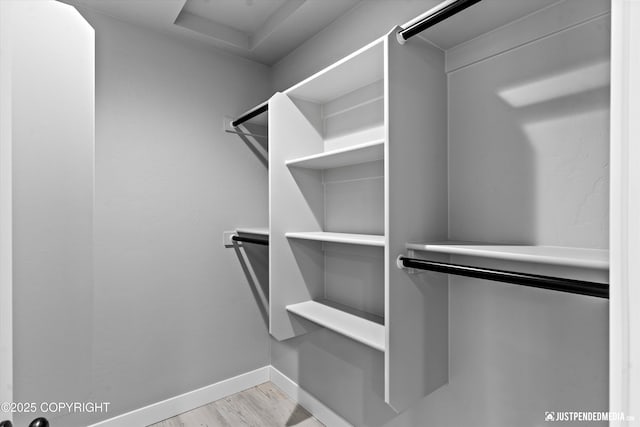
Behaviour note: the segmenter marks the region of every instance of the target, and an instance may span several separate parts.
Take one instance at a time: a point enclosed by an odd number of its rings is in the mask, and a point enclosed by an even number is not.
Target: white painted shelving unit
[[[608,218],[608,58],[606,4],[589,0],[579,9],[566,2],[516,2],[509,8],[483,1],[420,34],[432,43],[413,38],[401,46],[395,30],[269,100],[270,276],[270,333],[281,341],[325,327],[384,354],[385,401],[398,412],[449,382],[449,277],[444,274],[412,274],[396,267],[396,257],[407,252],[474,258],[496,269],[509,261],[534,272],[562,269],[562,274],[606,277],[609,257],[606,249]],[[344,288],[359,296],[346,301]],[[519,246],[493,242],[536,242]],[[486,242],[466,244],[452,239]],[[590,91],[567,102],[564,98],[578,95]],[[578,45],[589,49],[566,48]]]
[[[388,403],[398,410],[447,382],[447,282],[441,277],[429,298],[417,290],[411,278],[395,268],[395,258],[410,238],[440,238],[440,231],[446,228],[446,189],[436,186],[426,189],[418,200],[403,188],[415,182],[446,182],[446,172],[446,86],[443,52],[422,43],[400,46],[392,32],[287,90],[272,97],[269,103],[270,245],[270,331],[278,340],[286,339],[324,327],[385,354],[385,395]],[[362,296],[360,300],[343,300],[335,290],[347,288]],[[427,311],[431,326],[422,327]],[[439,218],[425,225],[423,217]]]
[[[281,94],[276,94],[270,102],[270,132],[275,141],[270,152],[271,212],[271,267],[272,305],[271,332],[277,337],[291,337],[320,325],[380,350],[384,348],[384,326],[319,302],[326,295],[324,277],[326,267],[325,252],[336,248],[325,244],[361,247],[378,247],[377,251],[368,262],[383,264],[384,224],[380,221],[366,233],[348,229],[349,216],[357,215],[352,206],[346,208],[338,206],[343,198],[354,197],[353,191],[363,190],[372,193],[366,211],[377,210],[377,218],[382,218],[384,205],[374,203],[384,200],[382,179],[373,172],[384,168],[373,166],[384,159],[385,141],[383,130],[383,116],[384,40],[380,39]],[[316,261],[307,267],[298,265],[294,259],[305,254]],[[339,230],[328,227],[331,222],[341,223]],[[332,180],[329,176],[335,173],[345,175]],[[377,331],[376,339],[371,339],[372,331]],[[361,184],[352,184],[355,177]],[[385,286],[380,282],[371,286]]]

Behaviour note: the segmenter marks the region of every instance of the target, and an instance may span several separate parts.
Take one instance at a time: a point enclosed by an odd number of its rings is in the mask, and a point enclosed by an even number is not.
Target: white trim
[[[277,386],[292,400],[302,406],[321,422],[327,426],[334,427],[351,427],[353,426],[320,401],[304,390],[297,384],[270,364],[252,371],[161,401],[94,424],[88,427],[124,427],[150,425],[164,420],[266,382],[271,381]]]
[[[308,411],[317,419],[322,423],[330,427],[352,427],[353,425],[348,422],[316,398],[304,390],[296,383],[274,367],[270,365],[270,380],[294,401],[302,406]]]
[[[255,370],[182,394],[144,407],[106,420],[88,427],[119,427],[144,426],[156,423],[228,396],[266,382],[270,380],[270,366],[265,366]]]
[[[12,153],[12,123],[11,106],[12,102],[11,53],[11,22],[10,15],[13,2],[0,1],[0,92],[2,96],[0,100],[0,243],[0,402],[13,402],[13,351],[12,298]],[[12,414],[0,413],[0,421],[7,419],[12,421]]]
[[[612,0],[611,69],[611,156],[610,247],[611,259],[610,282],[610,373],[610,397],[609,410],[615,412],[623,412],[627,415],[640,419],[640,325],[640,313],[637,309],[640,305],[640,267],[636,261],[640,256],[640,152],[640,126],[637,121],[640,111],[640,53],[640,0]],[[609,426],[627,426],[633,424],[626,421],[612,421]]]

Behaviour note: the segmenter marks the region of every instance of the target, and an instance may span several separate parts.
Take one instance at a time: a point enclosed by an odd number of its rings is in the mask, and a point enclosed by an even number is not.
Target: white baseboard
[[[270,365],[249,372],[170,398],[89,426],[90,427],[118,427],[147,426],[207,404],[230,395],[269,381],[270,377]]]
[[[317,399],[299,387],[296,383],[272,366],[270,365],[218,382],[141,408],[94,424],[88,427],[116,427],[147,426],[161,421],[255,386],[270,380],[294,401],[302,406],[327,427],[353,427],[349,423]]]
[[[312,414],[317,419],[328,427],[352,427],[352,425],[313,396],[304,390],[297,384],[273,366],[269,366],[270,370],[270,380],[290,397],[294,401],[302,406]]]

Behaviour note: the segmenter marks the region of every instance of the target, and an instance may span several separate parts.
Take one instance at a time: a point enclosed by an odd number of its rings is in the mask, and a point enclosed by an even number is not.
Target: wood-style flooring
[[[290,426],[307,427],[325,427],[301,406],[292,401],[286,394],[271,382],[262,384],[168,419],[148,427],[238,427],[242,426],[269,427],[286,427]]]

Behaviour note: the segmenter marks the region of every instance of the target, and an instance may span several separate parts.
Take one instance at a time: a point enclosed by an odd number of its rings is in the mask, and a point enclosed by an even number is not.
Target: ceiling
[[[298,1],[274,0],[187,0],[182,12],[189,13],[200,16],[213,22],[224,24],[249,34],[255,34],[260,28],[264,26],[268,18],[287,3],[296,4],[296,6],[304,2]]]
[[[371,0],[58,0],[69,4],[103,13],[124,21],[193,39],[267,65],[273,65],[355,6]],[[419,36],[444,50],[449,49],[493,29],[541,9],[563,1],[561,0],[485,0],[422,32]],[[413,3],[416,10],[438,2],[429,0],[383,0],[392,4],[396,2]],[[405,28],[409,23],[398,23]]]
[[[275,63],[357,4],[360,0],[153,0],[129,0],[125,1],[103,0],[60,0],[66,3],[106,14],[121,20],[189,38],[199,40],[208,44],[231,52],[237,55],[269,65]]]

